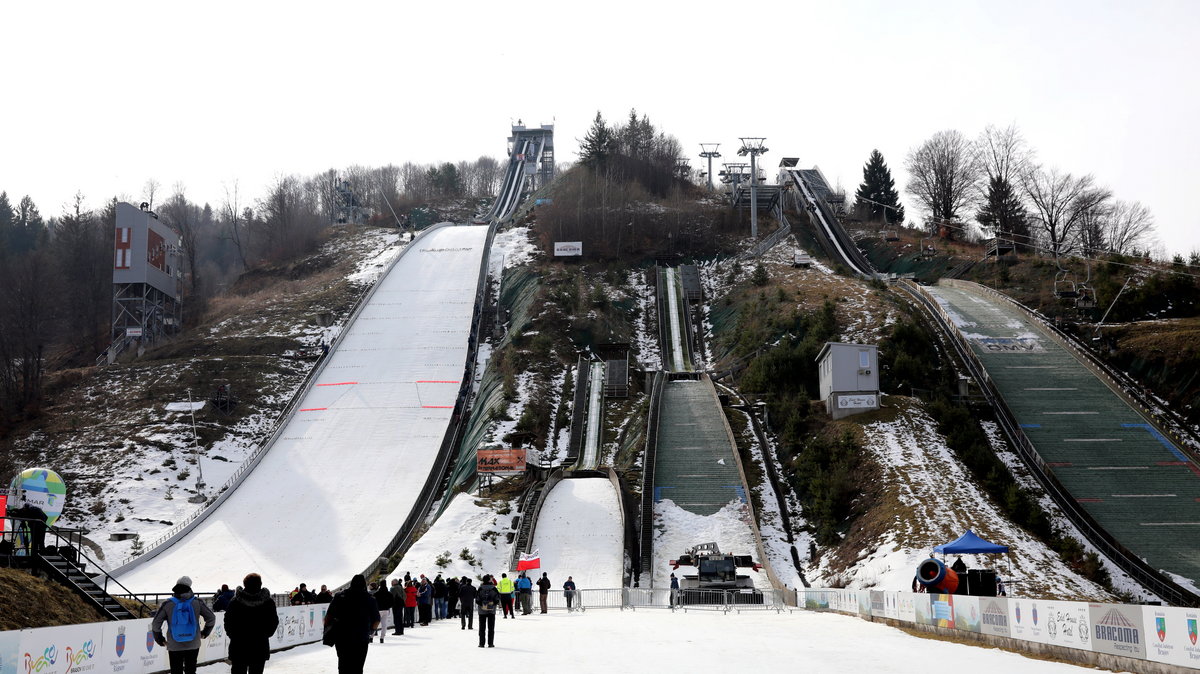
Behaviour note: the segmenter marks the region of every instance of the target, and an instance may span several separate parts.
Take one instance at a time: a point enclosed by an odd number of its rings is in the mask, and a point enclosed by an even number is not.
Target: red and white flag
[[[540,568],[540,556],[539,551],[536,549],[529,553],[522,553],[519,558],[516,570],[521,571]]]

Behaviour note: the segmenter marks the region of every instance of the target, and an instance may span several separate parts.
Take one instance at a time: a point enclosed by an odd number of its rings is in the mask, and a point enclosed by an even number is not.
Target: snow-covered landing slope
[[[557,588],[571,575],[578,588],[618,588],[622,586],[624,554],[620,500],[610,480],[602,478],[562,479],[548,494],[537,521],[533,547],[541,553],[541,572],[547,572]]]
[[[410,245],[338,343],[330,359],[276,443],[245,481],[192,531],[152,558],[121,574],[120,581],[134,591],[167,591],[180,575],[189,575],[198,589],[235,582],[251,570],[261,574],[267,587],[284,591],[302,581],[314,586],[343,584],[377,558],[409,514],[430,471],[447,427],[466,363],[469,334],[487,227],[445,226],[429,232]]]

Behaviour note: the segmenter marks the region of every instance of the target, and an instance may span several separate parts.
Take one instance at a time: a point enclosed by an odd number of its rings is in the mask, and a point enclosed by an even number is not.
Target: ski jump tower
[[[101,358],[111,364],[124,348],[135,342],[146,343],[179,330],[182,320],[182,286],[180,237],[143,203],[141,208],[122,202],[117,204],[113,270],[112,345]]]
[[[553,133],[553,124],[532,128],[525,127],[520,119],[512,128],[512,134],[508,139],[509,156],[524,164],[524,173],[530,184],[530,191],[534,192],[554,180],[555,171]]]

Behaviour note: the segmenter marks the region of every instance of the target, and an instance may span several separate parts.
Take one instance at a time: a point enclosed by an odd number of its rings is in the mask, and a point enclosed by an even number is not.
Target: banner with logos
[[[25,674],[31,672],[43,674],[148,674],[170,670],[166,649],[154,642],[150,618],[0,632],[0,674]],[[279,607],[280,625],[270,642],[272,651],[321,640],[323,623],[328,604]],[[228,641],[223,622],[224,613],[218,612],[216,625],[208,638],[202,641],[198,660],[202,663],[219,661],[227,657]]]
[[[554,242],[554,257],[569,256],[582,256],[582,242],[578,241],[570,242]]]
[[[1143,606],[1144,632],[1146,639],[1146,656],[1149,660],[1193,668],[1200,668],[1200,645],[1198,641],[1198,624],[1200,624],[1200,609],[1191,608]]]
[[[1142,606],[1090,603],[1088,607],[1093,642],[1092,651],[1146,659],[1146,637]]]
[[[983,597],[979,599],[981,616],[980,631],[984,634],[1006,637],[1010,637],[1008,599],[1001,597]]]

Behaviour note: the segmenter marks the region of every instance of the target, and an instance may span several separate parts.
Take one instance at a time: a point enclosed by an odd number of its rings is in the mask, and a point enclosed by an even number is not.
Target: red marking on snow
[[[348,382],[329,383],[317,384],[316,386],[320,387],[327,386],[335,386],[354,385],[359,383],[356,381],[346,381]]]
[[[1049,462],[1046,464],[1050,467],[1069,467],[1073,466],[1073,462]]]
[[[1187,462],[1181,461],[1163,461],[1159,462],[1156,462],[1156,465],[1161,466],[1183,466],[1187,465]]]
[[[428,405],[422,405],[423,408],[432,409],[452,409],[455,407],[451,405],[450,406]]]
[[[304,412],[311,411],[320,411],[329,409],[326,407],[315,407],[313,408],[302,408],[298,411]]]
[[[442,380],[417,380],[416,383],[430,383],[453,384],[457,384],[461,383],[460,381]]]
[[[1082,502],[1080,503],[1089,502],[1102,502],[1104,499],[1098,498],[1083,497],[1085,498],[1076,498],[1077,502]]]

